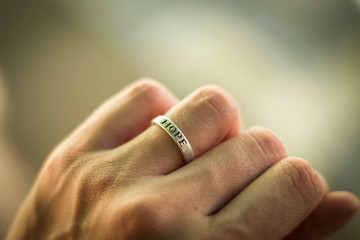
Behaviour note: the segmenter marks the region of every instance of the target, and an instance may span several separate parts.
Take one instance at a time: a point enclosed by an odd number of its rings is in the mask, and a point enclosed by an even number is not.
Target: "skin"
[[[49,155],[9,232],[8,239],[180,239],[200,240],[235,239],[324,239],[345,225],[359,210],[359,200],[348,192],[328,192],[327,184],[321,175],[314,170],[307,161],[296,157],[288,157],[283,144],[275,134],[261,126],[243,130],[236,102],[224,90],[215,86],[207,86],[197,90],[181,101],[162,85],[152,80],[145,79],[136,82],[121,91],[102,105]],[[156,125],[150,126],[151,118],[164,114],[177,124],[192,145],[196,159],[186,165],[179,150],[166,133]]]

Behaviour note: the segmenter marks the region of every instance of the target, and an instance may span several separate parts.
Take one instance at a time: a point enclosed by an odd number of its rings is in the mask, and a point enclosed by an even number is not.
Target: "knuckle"
[[[139,80],[138,80],[134,83],[130,89],[130,93],[131,95],[135,95],[140,94],[146,96],[153,97],[163,89],[163,87],[161,84],[154,80],[149,78],[144,78]]]
[[[258,147],[259,151],[267,157],[271,157],[275,160],[279,160],[287,156],[286,151],[286,150],[284,145],[277,135],[276,135],[271,131],[265,128],[261,127],[252,127],[248,132],[251,137],[255,140],[255,145]]]
[[[210,116],[216,115],[220,117],[224,120],[234,119],[234,115],[237,120],[238,111],[237,104],[233,99],[226,91],[219,87],[214,85],[210,85],[202,88],[198,90],[194,98],[195,102],[200,106],[198,107],[205,111],[207,116],[212,115]]]
[[[281,162],[280,162],[282,170],[285,174],[286,177],[290,179],[289,184],[287,189],[294,197],[307,204],[312,206],[316,202],[320,201],[324,192],[325,187],[319,175],[312,167],[308,162],[300,158],[289,158]]]
[[[153,108],[156,112],[161,113],[161,114],[165,112],[171,107],[178,101],[177,97],[172,94],[165,86],[158,82],[152,79],[146,78],[139,80],[132,85],[126,95],[134,100],[132,101],[137,101],[145,107],[149,107]],[[154,108],[154,105],[158,107]]]
[[[57,148],[56,148],[48,158],[41,171],[41,175],[47,179],[48,180],[43,182],[56,182],[57,180],[63,173],[79,156],[78,150],[70,147],[65,147],[61,146]]]

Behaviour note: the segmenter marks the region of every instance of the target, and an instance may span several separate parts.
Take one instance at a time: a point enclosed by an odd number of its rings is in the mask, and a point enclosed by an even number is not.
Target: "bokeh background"
[[[285,142],[289,154],[304,157],[329,180],[331,190],[348,190],[360,195],[360,122],[360,4],[354,0],[302,1],[258,0],[189,1],[138,0],[96,1],[49,1],[41,0],[23,1],[1,0],[0,5],[0,222],[0,239],[6,230],[15,212],[35,177],[38,170],[49,151],[95,108],[104,100],[135,79],[146,76],[154,78],[164,83],[179,97],[183,97],[199,86],[206,84],[218,84],[231,93],[238,103],[246,126],[264,125],[276,132]],[[335,235],[333,239],[360,239],[360,219],[358,215],[351,224]]]

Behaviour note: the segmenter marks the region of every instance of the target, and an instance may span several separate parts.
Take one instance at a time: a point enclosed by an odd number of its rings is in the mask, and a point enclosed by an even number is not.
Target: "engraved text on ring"
[[[161,122],[162,126],[164,126],[173,136],[177,138],[177,140],[176,140],[180,147],[183,147],[183,144],[187,144],[187,142],[181,133],[172,123],[165,119],[165,120]]]

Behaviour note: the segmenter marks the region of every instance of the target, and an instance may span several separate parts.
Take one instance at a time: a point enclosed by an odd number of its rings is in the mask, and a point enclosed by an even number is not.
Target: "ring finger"
[[[236,103],[225,91],[218,87],[214,86],[208,86],[197,90],[172,108],[166,115],[170,119],[178,126],[191,144],[194,152],[195,158],[200,156],[223,141],[236,135],[240,132],[241,127],[239,113]],[[184,158],[177,146],[161,127],[155,125],[150,127],[137,137],[115,150],[117,156],[122,156],[121,163],[126,165],[128,169],[133,169],[137,174],[144,175],[162,175],[167,174],[179,168],[185,163]],[[126,152],[124,157],[124,151]]]

